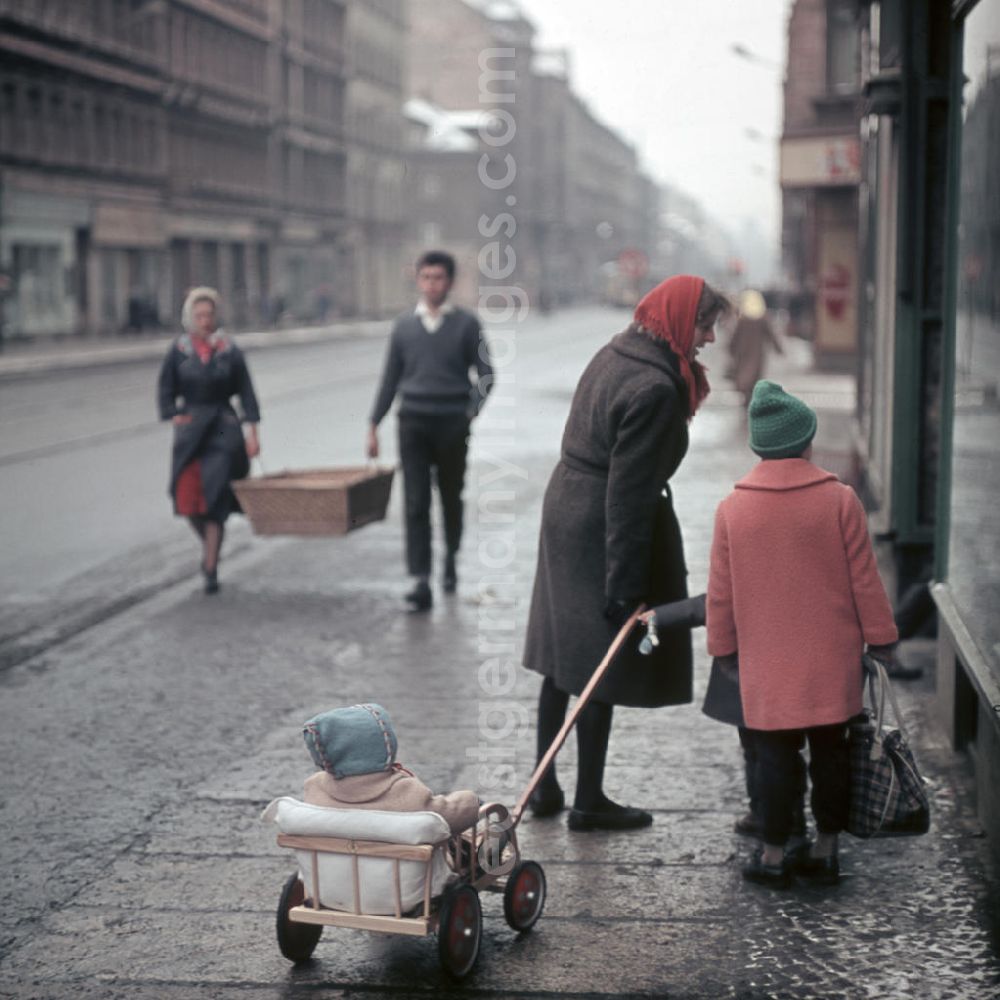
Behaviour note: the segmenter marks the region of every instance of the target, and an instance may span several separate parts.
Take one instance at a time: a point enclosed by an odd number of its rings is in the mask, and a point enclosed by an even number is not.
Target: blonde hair
[[[748,319],[754,320],[763,318],[767,312],[766,302],[761,293],[753,289],[746,289],[741,293],[739,301],[739,308],[740,314]]]
[[[200,286],[191,289],[187,294],[182,307],[181,318],[182,326],[186,332],[191,332],[194,326],[193,311],[194,305],[200,301],[208,301],[212,303],[216,313],[217,322],[221,308],[221,297],[215,289],[207,286]]]

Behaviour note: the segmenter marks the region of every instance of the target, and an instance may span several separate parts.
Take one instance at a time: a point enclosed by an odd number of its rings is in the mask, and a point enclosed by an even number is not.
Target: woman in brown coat
[[[732,360],[731,372],[737,389],[743,395],[745,406],[749,406],[754,387],[763,376],[768,349],[772,349],[779,354],[784,354],[783,349],[768,319],[765,300],[759,292],[749,289],[741,293],[738,318],[729,345],[729,350]]]
[[[539,704],[537,744],[539,760],[562,725],[570,695],[580,695],[614,635],[639,603],[659,605],[687,597],[686,571],[681,534],[673,508],[669,484],[688,447],[688,423],[709,390],[705,370],[695,358],[702,344],[714,341],[713,325],[729,304],[699,277],[675,276],[661,283],[638,304],[633,323],[597,353],[581,377],[564,431],[560,461],[550,479],[543,506],[538,562],[524,652],[524,665],[544,675]],[[652,708],[691,701],[692,658],[690,632],[680,629],[665,633],[654,655],[640,656],[634,641],[625,647],[577,721],[579,761],[575,801],[568,822],[571,830],[624,829],[648,825],[653,820],[649,812],[612,803],[601,790],[614,704]],[[553,765],[532,798],[531,807],[536,816],[552,815],[563,809],[564,799]]]

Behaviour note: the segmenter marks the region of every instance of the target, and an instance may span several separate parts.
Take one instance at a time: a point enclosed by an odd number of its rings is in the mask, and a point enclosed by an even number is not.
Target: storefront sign
[[[149,248],[162,247],[167,243],[162,214],[157,207],[124,203],[108,202],[98,204],[95,209],[92,235],[95,245],[112,247]]]
[[[842,321],[848,305],[848,300],[851,288],[851,273],[842,263],[833,262],[828,265],[827,269],[820,277],[821,301],[828,317],[835,322]]]
[[[784,187],[843,186],[857,184],[860,179],[860,150],[859,139],[855,136],[785,138],[781,143],[780,183]]]
[[[857,287],[856,276],[857,238],[855,230],[849,226],[828,226],[819,233],[819,257],[815,347],[819,354],[851,354],[857,347]]]

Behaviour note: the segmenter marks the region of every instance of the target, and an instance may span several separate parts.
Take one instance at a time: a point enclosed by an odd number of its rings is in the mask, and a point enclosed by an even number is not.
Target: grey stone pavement
[[[52,760],[48,789],[4,774],[0,890],[0,998],[257,998],[458,996],[990,998],[1000,996],[999,878],[974,813],[967,763],[949,749],[929,710],[933,676],[897,687],[918,760],[930,784],[932,831],[921,838],[865,842],[843,838],[841,886],[775,892],[742,883],[738,868],[752,846],[731,833],[733,820],[745,808],[737,734],[698,711],[709,667],[702,632],[696,632],[696,701],[690,706],[654,711],[616,710],[606,781],[609,795],[654,811],[653,827],[630,833],[571,834],[562,818],[522,821],[522,852],[545,866],[550,894],[534,932],[519,938],[505,924],[499,897],[484,896],[485,940],[476,972],[457,988],[438,969],[435,941],[326,929],[311,962],[294,968],[277,952],[273,924],[278,892],[295,865],[257,816],[272,796],[298,793],[311,767],[300,737],[301,722],[318,709],[376,699],[394,714],[401,760],[437,790],[473,786],[485,797],[513,802],[531,770],[537,677],[519,668],[511,691],[497,697],[479,682],[493,657],[518,662],[533,574],[541,495],[557,454],[561,421],[533,416],[534,400],[544,393],[569,401],[573,385],[527,378],[514,418],[493,404],[477,430],[467,492],[468,528],[458,593],[419,618],[399,613],[401,528],[398,487],[386,521],[340,539],[253,539],[225,564],[223,593],[208,602],[188,579],[0,676],[0,754],[19,749]],[[692,448],[673,483],[694,591],[704,587],[714,506],[751,464],[735,394],[721,385],[692,425]],[[771,374],[821,407],[821,446],[837,451],[851,407],[849,380],[810,373],[804,344],[773,365]],[[572,736],[558,761],[564,784],[572,788],[576,748]],[[54,799],[75,832],[49,832],[45,811]],[[101,741],[76,742],[77,728],[101,731]],[[505,783],[502,765],[512,765],[517,779]]]

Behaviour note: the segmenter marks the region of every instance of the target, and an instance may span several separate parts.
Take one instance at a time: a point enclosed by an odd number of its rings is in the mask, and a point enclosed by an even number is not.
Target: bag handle
[[[885,703],[887,698],[892,709],[897,727],[904,741],[907,739],[902,716],[886,668],[880,661],[866,653],[863,657],[863,666],[868,675],[869,695],[872,707],[876,711],[875,730],[875,742],[873,746],[873,760],[877,756],[875,751],[881,747],[883,726],[885,718]]]

